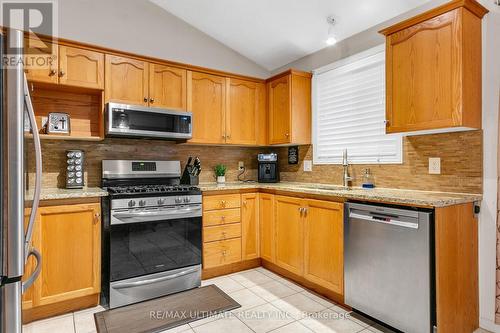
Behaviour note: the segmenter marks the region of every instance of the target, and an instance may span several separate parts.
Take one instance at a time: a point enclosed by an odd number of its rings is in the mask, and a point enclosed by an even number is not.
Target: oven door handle
[[[127,212],[128,213],[117,213],[113,214],[113,217],[120,219],[134,218],[149,217],[168,217],[174,215],[183,215],[190,214],[201,211],[201,206],[197,206],[196,208],[180,209],[165,210],[151,211]]]
[[[191,268],[177,273],[157,278],[138,281],[134,282],[130,282],[118,284],[112,286],[113,289],[123,289],[135,287],[152,284],[160,282],[167,281],[173,279],[193,273],[199,270],[199,268]]]

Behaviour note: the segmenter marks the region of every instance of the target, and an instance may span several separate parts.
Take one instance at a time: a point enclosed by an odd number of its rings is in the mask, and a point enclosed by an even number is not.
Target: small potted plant
[[[225,184],[225,176],[227,168],[224,164],[217,164],[214,169],[215,175],[217,178],[217,183],[220,184]]]

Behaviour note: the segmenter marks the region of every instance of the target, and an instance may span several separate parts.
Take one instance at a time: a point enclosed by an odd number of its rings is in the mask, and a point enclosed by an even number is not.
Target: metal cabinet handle
[[[143,102],[148,102],[148,98],[146,97],[145,96],[143,100],[145,101]]]
[[[61,70],[59,74],[60,78],[61,77],[65,75],[65,72]]]
[[[149,102],[150,100],[150,103],[154,103],[154,98],[150,98]]]
[[[57,74],[57,71],[53,69],[51,71],[50,69],[49,76],[53,76]]]
[[[98,213],[97,212],[94,216],[94,224],[97,224],[100,220],[100,214]]]
[[[285,133],[285,136],[288,137],[289,137],[289,133]]]

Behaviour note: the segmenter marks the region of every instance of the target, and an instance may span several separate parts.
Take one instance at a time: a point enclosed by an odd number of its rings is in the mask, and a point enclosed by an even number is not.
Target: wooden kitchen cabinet
[[[27,321],[46,317],[97,304],[100,291],[101,266],[100,203],[90,203],[88,204],[77,204],[40,207],[37,213],[36,226],[33,238],[33,246],[41,253],[42,259],[41,273],[31,288],[31,300],[24,299],[23,303],[25,315]]]
[[[304,277],[308,280],[322,286],[339,294],[343,294],[343,204],[341,203],[316,200],[307,200],[306,205],[304,231]]]
[[[260,257],[274,264],[276,260],[275,257],[275,202],[273,194],[263,193],[259,193],[259,210],[260,240]]]
[[[303,200],[299,198],[275,195],[275,245],[276,249],[275,264],[294,274],[301,276],[303,273],[304,260],[303,223],[302,211],[303,205]]]
[[[259,194],[257,193],[241,194],[241,213],[242,235],[242,259],[245,260],[260,258],[259,219]]]
[[[67,85],[96,89],[104,89],[104,54],[98,52],[71,47],[65,46],[59,46],[59,83]]]
[[[196,72],[188,71],[188,111],[193,112],[193,137],[189,142],[193,143],[220,144],[225,142],[225,124],[226,102],[226,78],[219,76]]]
[[[267,84],[268,96],[269,128],[269,144],[311,144],[311,74],[309,73],[290,70],[270,79]]]
[[[187,107],[187,70],[158,64],[150,63],[149,66],[149,105],[151,106],[169,109],[186,111]]]
[[[114,102],[128,104],[149,106],[148,70],[148,63],[144,61],[134,59],[125,57],[106,54],[105,57],[105,100],[108,102]]]
[[[58,84],[58,71],[59,70],[58,57],[59,50],[58,45],[38,39],[32,38],[24,38],[25,55],[24,68],[26,75],[28,81],[48,83]]]
[[[453,1],[442,6],[397,24],[381,31],[386,37],[386,132],[391,133],[450,128],[481,128],[481,19],[488,11],[475,1]]]
[[[258,137],[258,119],[261,105],[259,101],[263,92],[262,88],[263,84],[249,81],[227,78],[227,89],[228,93],[225,120],[225,134],[226,138],[225,142],[231,144],[256,145]]]

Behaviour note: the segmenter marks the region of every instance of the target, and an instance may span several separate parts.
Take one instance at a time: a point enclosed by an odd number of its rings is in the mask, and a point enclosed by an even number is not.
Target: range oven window
[[[191,217],[167,220],[111,225],[110,234],[110,259],[111,281],[115,281],[184,267],[201,264],[201,217]]]
[[[111,127],[117,129],[124,129],[145,131],[171,133],[190,133],[191,123],[191,118],[188,116],[168,113],[154,112],[148,112],[144,111],[113,108],[112,111]]]

